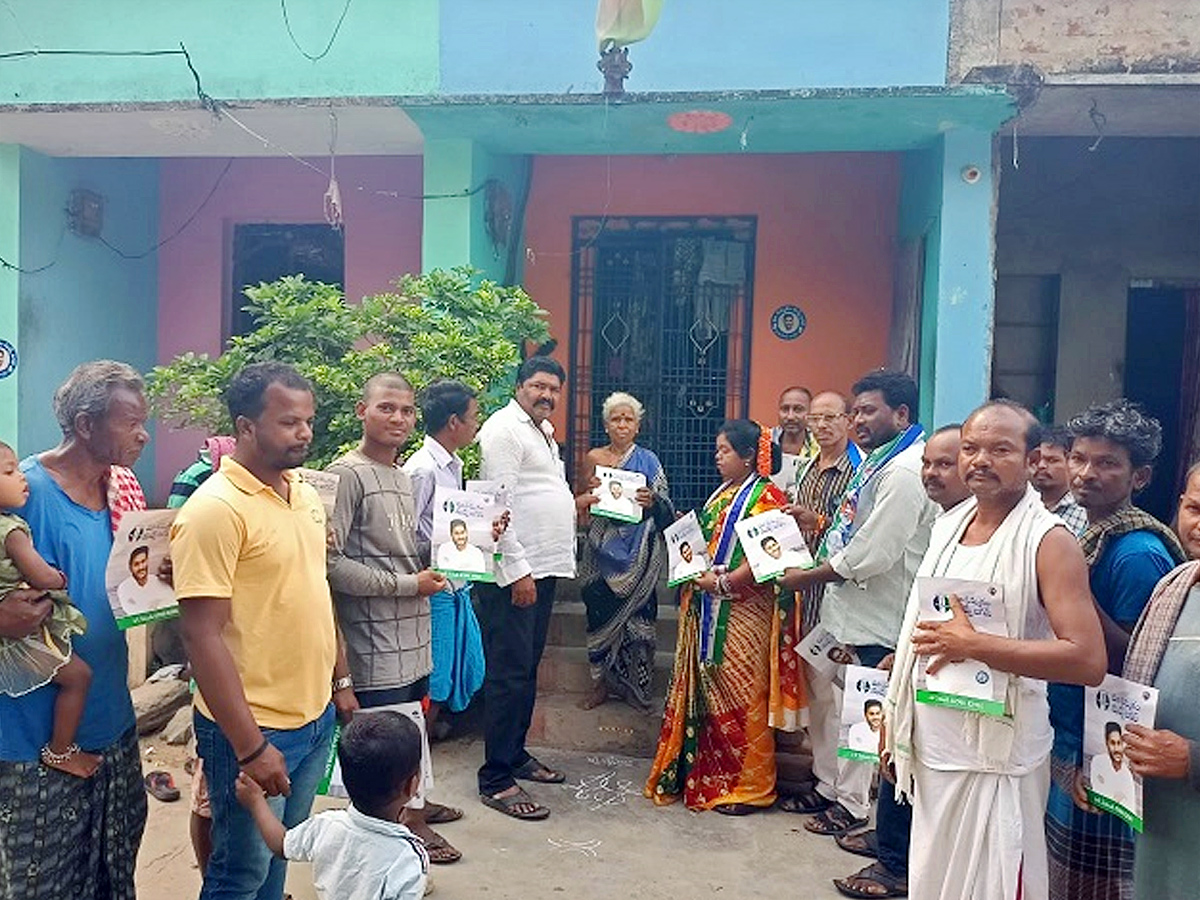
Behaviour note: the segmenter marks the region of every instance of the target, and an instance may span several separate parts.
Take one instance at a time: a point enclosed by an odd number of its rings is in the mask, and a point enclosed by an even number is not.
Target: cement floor
[[[538,757],[569,774],[566,785],[529,787],[532,794],[554,812],[544,822],[519,822],[481,806],[474,791],[475,771],[482,756],[482,742],[475,736],[435,745],[436,800],[464,808],[465,818],[439,829],[465,855],[457,864],[433,867],[434,897],[500,900],[577,900],[674,900],[707,896],[730,898],[839,897],[829,879],[851,873],[867,862],[838,849],[832,839],[813,836],[801,828],[803,817],[774,810],[743,818],[691,813],[679,804],[659,809],[640,795],[650,761],[614,755],[545,750]],[[188,839],[187,775],[182,771],[183,750],[156,746],[144,758],[146,767],[172,770],[185,798],[167,805],[151,799],[150,817],[138,864],[138,896],[144,900],[175,900],[198,896],[200,881]],[[297,900],[316,900],[308,866],[292,865],[287,888]],[[342,802],[321,799],[317,810]]]

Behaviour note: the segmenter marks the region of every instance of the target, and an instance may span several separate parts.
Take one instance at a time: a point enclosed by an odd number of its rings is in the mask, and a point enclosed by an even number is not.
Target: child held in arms
[[[91,680],[91,668],[71,650],[73,638],[86,632],[87,620],[66,595],[66,575],[46,562],[35,548],[28,524],[16,515],[1,510],[25,507],[30,491],[12,448],[0,441],[0,597],[23,587],[45,592],[52,601],[52,610],[38,632],[22,639],[0,638],[0,692],[19,698],[49,684],[57,685],[50,741],[40,749],[41,761],[47,766],[84,779],[94,774],[101,762],[100,756],[82,751],[75,741]]]
[[[424,895],[428,868],[428,856],[421,841],[399,821],[403,809],[417,789],[421,775],[421,738],[417,726],[402,714],[387,710],[358,714],[342,733],[337,752],[343,781],[352,804],[347,808],[322,812],[291,829],[285,829],[257,784],[242,772],[235,787],[238,799],[253,817],[268,847],[278,856],[293,861],[311,862],[318,897],[340,900],[414,900]]]

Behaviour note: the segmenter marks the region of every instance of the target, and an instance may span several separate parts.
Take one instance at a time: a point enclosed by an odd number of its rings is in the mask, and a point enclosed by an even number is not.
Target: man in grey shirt
[[[817,555],[820,564],[809,570],[791,569],[779,581],[785,588],[798,589],[825,584],[819,622],[842,644],[852,649],[860,665],[874,666],[895,649],[909,593],[938,509],[926,494],[921,478],[924,432],[913,420],[918,402],[917,386],[907,374],[880,370],[867,375],[854,385],[851,419],[858,445],[869,453],[852,478]],[[810,731],[817,788],[802,797],[792,811],[820,813],[804,825],[813,833],[837,836],[867,823],[870,774],[861,764],[837,759],[842,692],[836,681],[813,670],[809,671]]]
[[[410,479],[395,462],[398,451],[406,443],[416,422],[416,407],[412,386],[399,374],[383,373],[368,379],[355,411],[364,428],[360,445],[331,464],[327,471],[339,475],[336,505],[331,521],[332,545],[328,555],[328,574],[357,700],[364,709],[423,701],[429,690],[429,675],[432,667],[429,595],[446,588],[445,577],[422,567],[417,540],[413,495]],[[429,803],[419,796],[404,811],[401,821],[424,841],[433,863],[453,863],[462,855],[427,825],[427,816],[443,822],[462,815],[459,811]]]

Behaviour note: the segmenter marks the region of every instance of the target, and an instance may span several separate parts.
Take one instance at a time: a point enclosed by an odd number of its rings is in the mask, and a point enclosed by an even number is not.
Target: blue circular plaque
[[[16,370],[18,359],[18,355],[15,346],[7,341],[0,339],[0,378],[5,378],[9,376]]]
[[[797,306],[789,304],[779,306],[771,316],[771,329],[776,336],[784,340],[794,340],[804,332],[807,322],[805,313]]]

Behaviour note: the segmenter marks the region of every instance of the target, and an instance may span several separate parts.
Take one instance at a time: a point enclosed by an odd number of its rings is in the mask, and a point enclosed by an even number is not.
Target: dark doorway
[[[1177,492],[1175,477],[1179,460],[1179,431],[1182,371],[1186,325],[1185,291],[1181,288],[1134,288],[1129,291],[1125,359],[1125,396],[1143,405],[1147,412],[1159,420],[1163,428],[1163,449],[1155,465],[1154,477],[1149,487],[1134,499],[1138,505],[1165,522],[1170,522],[1174,515]]]
[[[243,292],[246,286],[253,286],[291,275],[303,275],[307,280],[334,284],[344,289],[344,232],[324,224],[243,224],[234,226],[229,317],[229,336],[245,334],[255,327],[254,319],[244,308],[247,300]]]
[[[699,507],[717,484],[712,447],[721,421],[746,415],[755,227],[755,217],[672,218],[668,217],[612,218],[586,217],[574,219],[572,357],[569,439],[576,473],[588,448],[606,443],[601,405],[614,390],[631,393],[647,407],[638,442],[658,454],[669,480],[673,502],[682,510]]]

